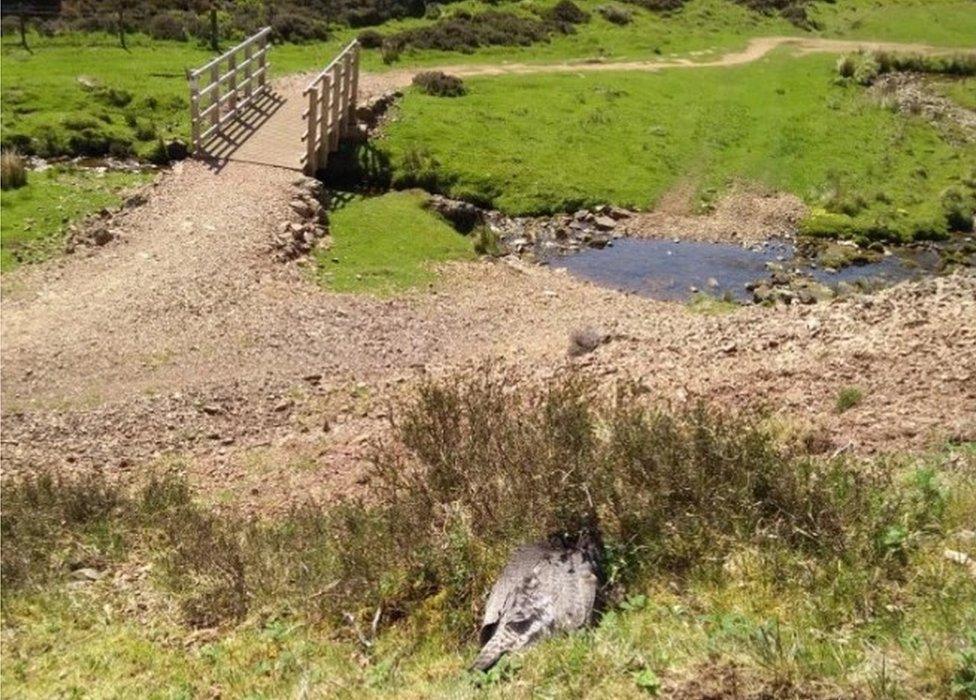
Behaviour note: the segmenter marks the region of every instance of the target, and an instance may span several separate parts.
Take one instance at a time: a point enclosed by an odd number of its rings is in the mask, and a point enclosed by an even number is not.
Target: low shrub
[[[599,5],[596,10],[603,18],[612,23],[618,25],[624,25],[629,24],[632,20],[632,13],[627,9],[615,4]]]
[[[974,225],[974,216],[976,216],[976,193],[972,192],[967,194],[955,188],[949,188],[943,194],[941,200],[943,212],[945,216],[948,228],[953,231],[964,232],[972,232]]]
[[[424,12],[424,18],[430,20],[436,20],[440,18],[442,14],[442,8],[440,4],[435,2],[432,2],[427,5]]]
[[[453,97],[462,96],[467,92],[461,78],[438,71],[427,71],[416,74],[412,80],[412,84],[428,95],[444,97]]]
[[[154,39],[161,40],[184,41],[188,40],[188,33],[184,21],[184,14],[177,12],[162,12],[151,17],[147,23],[146,28],[147,33]]]
[[[328,39],[329,35],[328,24],[309,12],[292,11],[278,12],[271,21],[272,36],[275,41],[282,42],[301,43],[311,41],[320,41]]]
[[[777,13],[795,25],[805,29],[812,29],[817,28],[807,14],[807,6],[811,4],[811,0],[733,0],[739,4],[743,5],[754,11],[769,14]]]
[[[24,159],[17,150],[3,150],[0,154],[0,189],[7,190],[20,188],[27,184],[27,173],[26,164]]]
[[[382,33],[376,30],[370,29],[363,31],[358,34],[357,39],[361,47],[368,49],[380,48],[382,46],[384,38]]]
[[[522,17],[508,12],[490,10],[474,15],[456,13],[451,17],[440,20],[432,25],[405,30],[387,38],[387,41],[396,41],[401,50],[407,47],[469,53],[482,46],[501,45],[516,45],[525,46],[547,40],[552,33],[568,31],[569,24]]]
[[[582,9],[571,0],[560,0],[554,6],[546,11],[544,16],[551,21],[559,23],[578,24],[587,23],[590,19],[590,14]]]
[[[689,0],[629,0],[634,4],[638,5],[654,12],[670,12],[680,10]]]
[[[4,482],[4,509],[0,517],[3,595],[66,574],[71,568],[120,562],[138,542],[152,543],[158,552],[160,579],[179,604],[187,624],[209,627],[243,618],[253,611],[300,613],[310,620],[391,622],[438,601],[444,625],[461,640],[473,629],[475,606],[515,544],[597,522],[606,541],[611,585],[629,586],[666,573],[672,580],[695,571],[714,575],[730,553],[745,547],[801,555],[799,576],[814,586],[830,586],[843,567],[856,568],[861,586],[839,585],[835,593],[867,606],[880,580],[902,576],[908,554],[944,513],[944,497],[931,474],[918,476],[914,490],[894,489],[890,469],[863,471],[842,460],[823,462],[784,454],[756,415],[728,414],[702,406],[682,411],[657,408],[641,397],[640,387],[622,383],[613,397],[601,397],[587,380],[569,374],[538,387],[489,366],[470,375],[425,383],[398,413],[393,440],[373,446],[370,501],[349,500],[328,506],[306,505],[273,522],[208,512],[191,501],[185,482],[173,477],[155,479],[135,493],[127,493],[98,476],[69,479],[42,475]]]
[[[383,38],[381,49],[381,57],[384,64],[389,65],[399,60],[401,54],[404,48],[404,42],[396,36]]]

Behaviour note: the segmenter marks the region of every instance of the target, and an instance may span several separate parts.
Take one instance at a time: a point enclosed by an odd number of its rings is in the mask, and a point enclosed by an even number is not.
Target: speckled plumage
[[[492,589],[487,602],[481,632],[482,649],[471,666],[477,670],[487,670],[505,653],[520,649],[537,640],[558,632],[575,630],[589,624],[593,617],[601,578],[599,548],[594,539],[584,535],[575,542],[567,543],[563,538],[553,537],[547,541],[521,546],[515,551]]]

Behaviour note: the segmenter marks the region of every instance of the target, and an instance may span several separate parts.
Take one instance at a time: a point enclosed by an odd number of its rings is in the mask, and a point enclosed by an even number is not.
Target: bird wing
[[[554,602],[549,595],[549,591],[542,589],[538,575],[530,574],[517,586],[509,600],[509,605],[502,610],[501,617],[494,632],[486,642],[471,666],[479,670],[486,670],[495,664],[504,653],[514,651],[522,648],[538,638],[550,634],[554,628],[555,620],[552,614]]]
[[[513,553],[498,579],[493,586],[486,604],[481,631],[481,643],[485,644],[491,635],[485,631],[493,632],[500,620],[504,611],[511,607],[516,591],[523,583],[526,577],[532,575],[533,571],[551,550],[542,544],[535,543],[521,546]]]

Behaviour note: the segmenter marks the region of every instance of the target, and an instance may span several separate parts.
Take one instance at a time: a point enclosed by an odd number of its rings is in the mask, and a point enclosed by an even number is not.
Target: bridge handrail
[[[353,38],[327,66],[310,81],[303,93],[308,99],[308,106],[301,117],[306,121],[306,129],[302,136],[306,148],[301,160],[306,173],[313,174],[319,169],[325,167],[329,153],[337,149],[341,138],[355,122],[355,112],[358,96],[359,56],[359,42]]]
[[[268,26],[261,29],[253,35],[201,67],[188,72],[190,77],[196,78],[205,72],[211,69],[222,61],[229,59],[232,55],[244,49],[249,45],[260,39],[267,37],[271,31],[271,27]]]
[[[198,151],[202,149],[202,144],[268,89],[267,80],[269,64],[267,58],[271,28],[265,27],[198,69],[186,71],[190,92],[191,130],[193,146]],[[200,86],[200,77],[209,74],[209,83]],[[229,83],[227,90],[221,94],[224,83]],[[225,61],[228,67],[222,71],[221,66]],[[210,127],[203,129],[204,122],[209,122]],[[238,77],[243,72],[243,80],[239,81]],[[237,60],[243,53],[243,60]]]

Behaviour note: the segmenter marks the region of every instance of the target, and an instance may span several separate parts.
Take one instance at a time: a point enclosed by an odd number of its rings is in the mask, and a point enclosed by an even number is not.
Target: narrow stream
[[[548,260],[552,267],[565,269],[572,274],[604,286],[660,300],[683,301],[690,299],[696,290],[737,301],[748,302],[753,298],[746,285],[770,276],[769,263],[780,263],[791,271],[795,268],[834,289],[843,283],[852,284],[863,283],[873,286],[884,286],[932,273],[938,269],[939,255],[936,251],[910,250],[887,256],[876,262],[849,266],[832,271],[793,262],[794,250],[788,242],[770,241],[762,246],[747,248],[734,244],[656,239],[620,238],[604,249],[589,249]]]

